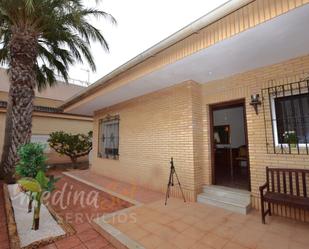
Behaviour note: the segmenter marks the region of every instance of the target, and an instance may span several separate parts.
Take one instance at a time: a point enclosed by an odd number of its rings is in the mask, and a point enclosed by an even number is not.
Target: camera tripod
[[[174,166],[173,158],[171,158],[170,165],[171,163],[170,170],[169,181],[167,187],[168,185],[166,193],[165,205],[167,205],[167,200],[170,196],[170,189],[173,185],[174,187],[174,174],[175,176],[177,181],[177,185],[178,184],[181,191],[182,196],[184,200],[185,203],[186,201],[181,185]]]

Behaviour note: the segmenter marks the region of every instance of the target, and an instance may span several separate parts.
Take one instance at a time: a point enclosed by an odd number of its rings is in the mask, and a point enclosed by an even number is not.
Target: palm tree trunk
[[[40,220],[40,216],[41,202],[42,192],[38,193],[37,192],[36,201],[36,205],[34,209],[33,220],[32,229],[34,230],[38,230],[39,228]]]
[[[31,213],[32,211],[33,197],[33,192],[30,191],[29,197],[28,208],[28,213]]]
[[[17,153],[20,146],[30,141],[31,137],[33,103],[35,95],[34,90],[36,79],[35,66],[38,52],[37,51],[37,35],[27,28],[13,27],[11,39],[9,44],[10,60],[9,74],[10,86],[8,104],[6,118],[6,123],[4,143],[1,161],[1,174],[4,178],[6,182],[10,183],[14,182],[15,166],[19,159]]]

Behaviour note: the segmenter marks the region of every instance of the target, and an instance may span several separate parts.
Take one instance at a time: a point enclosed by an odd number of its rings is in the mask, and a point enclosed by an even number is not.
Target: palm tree
[[[60,74],[67,82],[69,66],[87,61],[94,72],[96,68],[90,49],[90,41],[99,42],[104,49],[108,50],[108,45],[101,32],[89,23],[89,17],[105,18],[115,24],[115,19],[109,14],[98,9],[85,7],[82,0],[0,0],[0,62],[9,66],[8,72],[10,83],[6,120],[5,135],[0,168],[2,177],[8,182],[14,182],[15,166],[18,160],[17,150],[22,145],[29,142],[31,137],[33,102],[35,95],[34,89],[41,90],[56,83],[56,74]]]

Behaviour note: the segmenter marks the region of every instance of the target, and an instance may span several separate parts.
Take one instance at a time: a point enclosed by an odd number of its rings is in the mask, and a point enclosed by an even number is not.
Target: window
[[[267,153],[282,154],[288,154],[309,155],[309,80],[307,73],[303,79],[296,81],[291,81],[295,78],[299,78],[300,74],[294,77],[269,81],[270,86],[262,89],[262,104],[264,119],[265,136],[266,142]],[[288,82],[285,84],[279,84],[277,83]]]
[[[99,149],[98,156],[108,158],[117,159],[119,155],[119,118],[117,117],[108,117],[105,119],[100,120],[99,125]]]
[[[278,144],[307,144],[309,141],[309,93],[304,94],[294,95],[289,96],[274,98],[275,122],[275,130],[276,140]]]

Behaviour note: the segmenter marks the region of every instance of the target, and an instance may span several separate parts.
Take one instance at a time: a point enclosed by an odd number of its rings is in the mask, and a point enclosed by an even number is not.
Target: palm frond
[[[9,46],[13,27],[21,27],[29,29],[38,37],[38,47],[37,62],[35,66],[35,70],[37,74],[37,88],[41,90],[56,83],[56,75],[60,75],[67,81],[69,68],[76,63],[82,63],[87,62],[92,70],[95,71],[96,67],[90,48],[91,42],[98,42],[106,51],[110,50],[108,44],[101,31],[89,22],[90,17],[99,18],[103,18],[112,24],[116,24],[115,18],[110,14],[96,8],[89,8],[84,6],[84,1],[80,0],[0,0],[0,64],[10,64],[10,48]],[[102,0],[96,0],[97,4]]]

